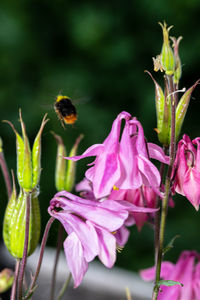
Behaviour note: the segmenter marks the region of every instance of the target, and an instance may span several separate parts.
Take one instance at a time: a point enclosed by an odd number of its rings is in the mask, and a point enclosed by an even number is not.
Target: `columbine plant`
[[[72,274],[75,289],[80,285],[91,261],[96,257],[108,268],[112,268],[116,260],[117,251],[122,250],[128,240],[130,234],[128,227],[135,225],[140,232],[145,222],[150,223],[155,232],[155,264],[152,268],[141,271],[141,276],[146,280],[154,280],[152,299],[196,300],[200,298],[200,255],[195,251],[184,251],[175,265],[163,260],[166,252],[172,246],[174,238],[166,248],[164,238],[168,206],[174,207],[174,195],[178,193],[186,197],[197,211],[200,203],[200,136],[192,140],[186,134],[179,140],[181,130],[193,90],[199,83],[198,79],[190,89],[178,89],[182,73],[179,51],[179,45],[182,38],[169,37],[169,33],[172,27],[160,23],[163,34],[163,42],[161,53],[153,60],[155,72],[161,71],[164,75],[164,89],[159,85],[150,72],[146,71],[151,77],[155,86],[155,98],[157,118],[157,126],[156,130],[161,146],[146,141],[142,125],[136,118],[129,113],[124,111],[118,114],[112,125],[110,133],[103,142],[91,146],[81,155],[76,154],[82,135],[78,137],[68,156],[61,136],[53,133],[58,145],[56,159],[55,184],[57,192],[50,201],[48,212],[51,217],[48,222],[42,239],[40,253],[36,273],[32,276],[28,287],[24,287],[24,276],[27,256],[34,251],[38,243],[40,232],[40,219],[38,199],[41,168],[40,162],[41,148],[41,135],[47,121],[44,117],[31,151],[23,120],[20,113],[20,120],[22,131],[22,136],[18,133],[13,125],[9,122],[16,136],[17,148],[17,176],[20,189],[18,194],[16,187],[14,176],[12,185],[3,153],[2,143],[0,139],[0,163],[5,179],[9,200],[4,219],[3,235],[5,244],[12,256],[16,258],[16,265],[15,276],[10,270],[6,270],[1,273],[0,291],[4,291],[12,285],[11,300],[27,300],[31,298],[36,286],[36,281],[39,273],[45,246],[49,230],[55,219],[59,221],[60,226],[57,250],[50,291],[50,299],[54,300],[57,259],[62,243],[62,228],[68,233],[63,244],[67,263],[71,274],[68,278],[57,299],[61,299]],[[82,181],[76,185],[75,190],[81,195],[73,194],[76,178],[75,173],[77,161],[86,157],[94,157],[94,161],[89,166]],[[154,160],[160,161],[160,172],[154,164]]]

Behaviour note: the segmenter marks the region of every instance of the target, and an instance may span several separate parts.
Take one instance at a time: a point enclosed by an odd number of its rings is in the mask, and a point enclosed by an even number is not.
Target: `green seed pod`
[[[179,53],[179,44],[182,39],[181,35],[177,40],[175,37],[171,37],[171,39],[173,42],[174,53],[175,63],[175,70],[173,80],[175,85],[176,84],[178,86],[182,73],[182,67],[180,58]]]
[[[55,178],[55,183],[57,191],[65,190],[71,192],[74,187],[75,180],[76,162],[71,161],[67,161],[67,160],[63,158],[67,155],[66,153],[66,149],[63,142],[62,138],[58,135],[52,132],[58,144],[57,151],[56,163]],[[69,154],[70,157],[76,155],[79,144],[84,135],[80,135],[77,139]]]
[[[178,140],[179,134],[180,134],[183,123],[188,107],[190,101],[191,95],[196,86],[200,83],[200,80],[197,80],[193,86],[192,86],[184,93],[179,102],[176,109],[176,131],[175,135],[176,137],[176,141]]]
[[[66,175],[65,184],[65,190],[71,192],[74,187],[75,181],[76,163],[75,161],[68,160],[67,165]],[[69,157],[76,156],[77,151],[78,147],[79,144],[83,137],[82,133],[77,139],[74,145],[69,154]]]
[[[8,250],[13,257],[18,258],[22,258],[24,249],[26,218],[27,193],[21,189],[18,198],[16,192],[15,184],[13,182],[13,191],[7,206],[5,213],[3,225],[3,236],[4,242]],[[28,255],[32,254],[38,244],[40,233],[40,214],[39,207],[38,198],[34,196],[34,193],[31,194],[30,213],[29,238]]]
[[[38,184],[40,179],[41,169],[41,137],[45,124],[49,121],[46,118],[46,113],[42,121],[41,126],[37,135],[34,142],[32,150],[32,170],[33,174],[32,183],[32,188],[35,188]]]
[[[25,125],[22,119],[21,110],[19,113],[22,132],[22,138],[19,134],[12,123],[8,121],[6,121],[12,128],[16,136],[17,163],[17,176],[20,187],[26,191],[32,191],[36,186],[39,182],[41,170],[40,160],[41,154],[41,135],[44,127],[48,120],[45,115],[42,122],[40,129],[35,139],[33,146],[32,152],[31,152],[28,139],[25,128]]]
[[[61,191],[65,189],[65,180],[66,166],[67,162],[64,158],[66,155],[66,149],[63,142],[62,138],[58,135],[52,132],[56,140],[58,145],[57,150],[56,164],[55,173],[55,183],[57,191]]]
[[[161,143],[166,146],[168,145],[169,141],[170,121],[171,118],[170,113],[171,109],[170,108],[170,102],[166,95],[165,96],[162,89],[160,86],[153,77],[151,73],[147,71],[144,72],[146,72],[150,75],[154,83],[155,87],[155,99],[156,107],[157,123],[157,127],[155,130],[158,134],[158,138]]]
[[[175,60],[172,48],[171,47],[169,41],[169,32],[172,27],[171,25],[168,29],[166,23],[163,24],[159,22],[159,24],[162,28],[163,32],[163,43],[161,53],[161,62],[166,75],[173,75],[175,70]]]

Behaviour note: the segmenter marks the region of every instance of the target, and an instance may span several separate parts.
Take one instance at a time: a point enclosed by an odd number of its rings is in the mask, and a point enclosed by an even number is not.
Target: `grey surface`
[[[143,282],[137,274],[120,269],[115,267],[111,269],[107,269],[101,264],[97,262],[92,262],[87,273],[86,274],[82,283],[79,288],[73,289],[73,280],[71,280],[70,286],[63,299],[78,300],[80,299],[85,300],[113,300],[126,300],[126,295],[125,290],[128,286],[133,300],[147,300],[151,299],[152,288],[152,284]],[[49,298],[49,291],[51,276],[55,254],[55,250],[48,249],[45,254],[39,279],[39,286],[35,293],[33,300],[41,300]],[[68,269],[64,254],[62,253],[59,260],[57,282],[57,291],[59,290],[68,275]],[[30,269],[33,271],[37,263],[38,251],[29,258],[28,264]]]
[[[144,282],[137,274],[120,269],[116,267],[108,269],[98,262],[92,262],[87,272],[81,285],[75,289],[73,287],[73,280],[71,280],[70,285],[63,298],[61,299],[66,300],[127,300],[125,291],[128,286],[131,294],[131,300],[151,300],[152,284]],[[55,255],[55,250],[48,247],[45,251],[40,274],[37,282],[38,286],[31,300],[45,300],[49,299],[51,277]],[[57,274],[56,295],[67,278],[69,273],[64,253],[62,252],[59,259]],[[34,274],[37,265],[39,253],[39,248],[28,258],[28,262],[26,270],[27,277],[30,277],[30,274]],[[11,266],[14,262],[13,258],[9,254],[5,248],[1,246],[0,249],[0,253],[1,259]]]

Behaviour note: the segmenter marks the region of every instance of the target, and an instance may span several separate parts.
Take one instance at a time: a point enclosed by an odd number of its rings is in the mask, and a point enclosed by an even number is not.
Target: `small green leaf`
[[[172,239],[165,248],[164,247],[163,254],[164,254],[168,251],[172,249],[174,246],[174,242],[178,237],[179,239],[180,235],[176,235],[176,236],[172,238]]]
[[[160,280],[157,284],[158,288],[159,287],[162,285],[166,286],[170,286],[179,285],[183,287],[184,285],[181,283],[177,281],[169,280]]]

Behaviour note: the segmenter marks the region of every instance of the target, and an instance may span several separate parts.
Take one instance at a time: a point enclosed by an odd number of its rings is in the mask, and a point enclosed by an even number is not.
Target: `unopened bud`
[[[179,54],[179,44],[182,39],[181,35],[177,40],[175,37],[171,37],[171,39],[173,42],[174,53],[175,63],[175,70],[173,79],[174,83],[174,84],[178,85],[179,82],[182,74],[182,69],[181,62]]]
[[[173,75],[175,70],[175,61],[173,51],[170,45],[169,40],[169,32],[172,27],[173,26],[171,26],[167,28],[165,21],[164,24],[163,24],[159,22],[159,24],[162,28],[163,32],[163,44],[161,52],[161,63],[166,75]]]
[[[0,293],[4,293],[5,292],[11,287],[14,280],[14,273],[11,269],[5,268],[4,270],[0,272]]]
[[[55,178],[55,183],[57,191],[65,190],[70,192],[74,188],[75,180],[76,162],[71,161],[67,161],[63,158],[66,156],[66,149],[63,142],[62,138],[54,133],[53,134],[58,144],[57,153],[56,163]],[[70,157],[76,155],[79,144],[84,135],[80,135],[77,139],[69,154]]]
[[[8,121],[6,121],[12,128],[16,136],[17,163],[17,176],[20,187],[27,191],[33,190],[39,182],[40,175],[41,171],[40,161],[41,151],[41,135],[44,127],[48,119],[46,119],[46,114],[44,117],[39,131],[35,139],[32,151],[31,151],[28,138],[26,132],[24,123],[22,119],[21,112],[20,110],[20,120],[22,132],[22,136],[19,134],[12,123]]]
[[[21,189],[18,198],[16,191],[15,184],[13,181],[13,191],[8,203],[5,213],[3,227],[3,236],[4,242],[8,250],[13,257],[18,258],[22,258],[23,256],[25,236],[26,218],[26,212],[27,198],[25,192]],[[38,244],[40,233],[40,214],[39,207],[38,198],[31,194],[30,214],[29,233],[28,255],[32,254]]]

